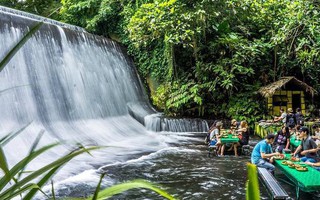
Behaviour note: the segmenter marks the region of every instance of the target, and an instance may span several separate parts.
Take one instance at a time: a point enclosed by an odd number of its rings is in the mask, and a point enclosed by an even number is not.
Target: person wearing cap
[[[258,143],[257,143],[252,152],[251,157],[251,162],[259,167],[266,168],[268,171],[273,172],[275,168],[276,167],[272,164],[273,162],[273,156],[277,156],[281,154],[279,152],[273,153],[272,150],[271,145],[274,141],[275,135],[273,134],[268,134],[266,138]]]
[[[281,116],[279,117],[275,116],[274,118],[274,122],[277,122],[281,120],[283,123],[286,123],[286,118],[287,114],[283,108],[280,109]]]
[[[306,127],[304,126],[300,128],[300,138],[302,139],[301,143],[297,148],[293,154],[293,156],[296,156],[300,151],[300,153],[302,156],[300,160],[303,162],[309,162],[314,163],[316,162],[317,152],[318,151],[317,146],[315,142],[309,135],[309,129]]]

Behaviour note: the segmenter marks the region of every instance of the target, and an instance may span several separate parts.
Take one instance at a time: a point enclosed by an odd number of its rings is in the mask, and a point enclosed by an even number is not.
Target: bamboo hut
[[[299,80],[292,76],[284,77],[279,79],[279,80],[268,85],[260,88],[258,92],[267,99],[267,103],[268,113],[271,115],[280,115],[280,108],[288,109],[286,108],[293,108],[294,112],[297,108],[301,108],[303,114],[305,115],[306,111],[306,106],[305,99],[306,95],[313,97],[317,93],[315,89],[303,82]]]

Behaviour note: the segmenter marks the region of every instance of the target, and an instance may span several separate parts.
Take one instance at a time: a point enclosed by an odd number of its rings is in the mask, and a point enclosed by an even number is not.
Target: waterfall
[[[157,150],[167,146],[166,138],[153,131],[202,131],[207,129],[206,121],[194,122],[188,120],[168,119],[163,117],[150,106],[136,71],[128,57],[124,54],[120,45],[108,39],[90,34],[80,28],[0,6],[0,60],[16,44],[29,29],[39,21],[45,21],[40,30],[36,32],[16,54],[0,74],[0,137],[18,130],[25,125],[30,124],[21,134],[3,148],[11,166],[26,155],[39,132],[45,131],[39,145],[45,145],[57,141],[67,141],[65,145],[61,145],[57,150],[48,153],[37,160],[30,169],[39,167],[68,152],[72,144],[79,143],[86,145],[107,145],[121,147],[117,149],[109,148],[96,152],[93,157],[85,155],[78,157],[72,162],[66,166],[64,171],[60,173],[60,177],[70,176],[84,169],[89,169],[125,159],[126,155],[142,152],[148,152]]]

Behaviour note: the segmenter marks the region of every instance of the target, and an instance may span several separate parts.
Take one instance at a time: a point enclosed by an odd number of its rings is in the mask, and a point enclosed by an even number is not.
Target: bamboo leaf
[[[30,84],[26,85],[17,86],[5,89],[0,91],[0,94],[10,90],[22,87],[30,86],[28,85]]]
[[[159,189],[159,187],[144,180],[136,179],[138,180],[135,180],[120,184],[112,186],[101,191],[100,191],[97,199],[100,200],[102,200],[131,189],[140,188],[144,188],[152,190],[157,193],[166,198],[171,200],[175,199],[174,197],[168,194],[168,193],[161,189]],[[89,200],[89,199],[90,198],[86,199]]]
[[[11,178],[10,170],[9,172],[7,160],[2,148],[2,146],[0,146],[0,168],[2,169],[4,173],[4,177],[1,179],[7,180],[5,181],[9,182]]]
[[[43,136],[44,130],[41,130],[38,135],[30,149],[29,154],[28,152],[27,160],[26,158],[24,163],[22,163],[23,168],[20,169],[20,173],[18,175],[17,180],[19,180],[21,176],[21,175],[24,171],[24,170],[27,165],[31,160],[32,158],[31,159],[32,154],[36,148],[42,136]]]
[[[33,183],[29,183],[31,184],[28,184],[24,186],[18,190],[12,193],[7,197],[5,198],[7,199],[11,199],[23,193],[24,192],[25,192],[29,190],[33,190],[31,189],[38,188],[39,190],[39,186]]]
[[[51,179],[51,188],[52,196],[53,200],[56,200],[55,194],[53,181]]]
[[[43,147],[29,155],[16,164],[15,166],[11,168],[8,174],[10,175],[10,177],[9,179],[6,177],[0,179],[0,191],[8,184],[11,179],[12,178],[25,167],[26,163],[26,160],[29,160],[29,162],[35,158],[39,155],[48,150],[58,145],[60,143],[55,143]],[[18,180],[14,179],[15,182],[18,182]]]
[[[30,29],[30,31],[25,34],[21,39],[6,55],[1,61],[0,64],[0,73],[3,70],[6,65],[13,57],[18,51],[31,37],[37,30],[39,30],[43,23],[44,22],[38,22],[34,27]]]
[[[87,151],[88,150],[93,150],[101,148],[102,147],[98,147],[94,146],[94,147],[87,148],[86,150],[82,149],[75,151],[58,159],[55,161],[41,168],[27,176],[23,179],[21,180],[11,187],[7,188],[4,192],[0,194],[0,199],[7,198],[7,197],[10,193],[10,191],[15,190],[21,187],[39,176],[40,176],[47,171],[58,166],[62,165],[66,163],[76,156],[77,156]]]
[[[0,145],[3,146],[7,144],[9,142],[15,137],[28,127],[32,122],[29,122],[29,123],[14,133],[10,133],[0,139]]]
[[[100,179],[95,191],[94,196],[93,195],[92,200],[97,200],[98,195],[100,190],[102,180],[105,175],[106,174],[102,174],[100,177]]]
[[[43,187],[43,185],[47,183],[47,182],[55,173],[62,165],[60,165],[56,167],[51,170],[39,181],[37,185],[40,187],[38,188],[34,188],[22,199],[27,200],[31,200],[39,189]],[[55,199],[54,194],[53,183],[52,185],[52,190],[53,196],[54,198],[52,199]]]

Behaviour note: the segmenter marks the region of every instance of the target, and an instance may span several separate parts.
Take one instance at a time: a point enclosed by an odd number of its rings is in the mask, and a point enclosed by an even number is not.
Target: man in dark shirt
[[[302,141],[293,154],[294,157],[298,152],[304,157],[301,157],[301,161],[304,162],[308,161],[309,162],[314,163],[316,162],[317,150],[318,152],[317,146],[313,139],[309,136],[309,129],[305,126],[300,129],[301,133],[300,132],[300,137],[302,137]],[[302,150],[301,152],[299,151]]]

